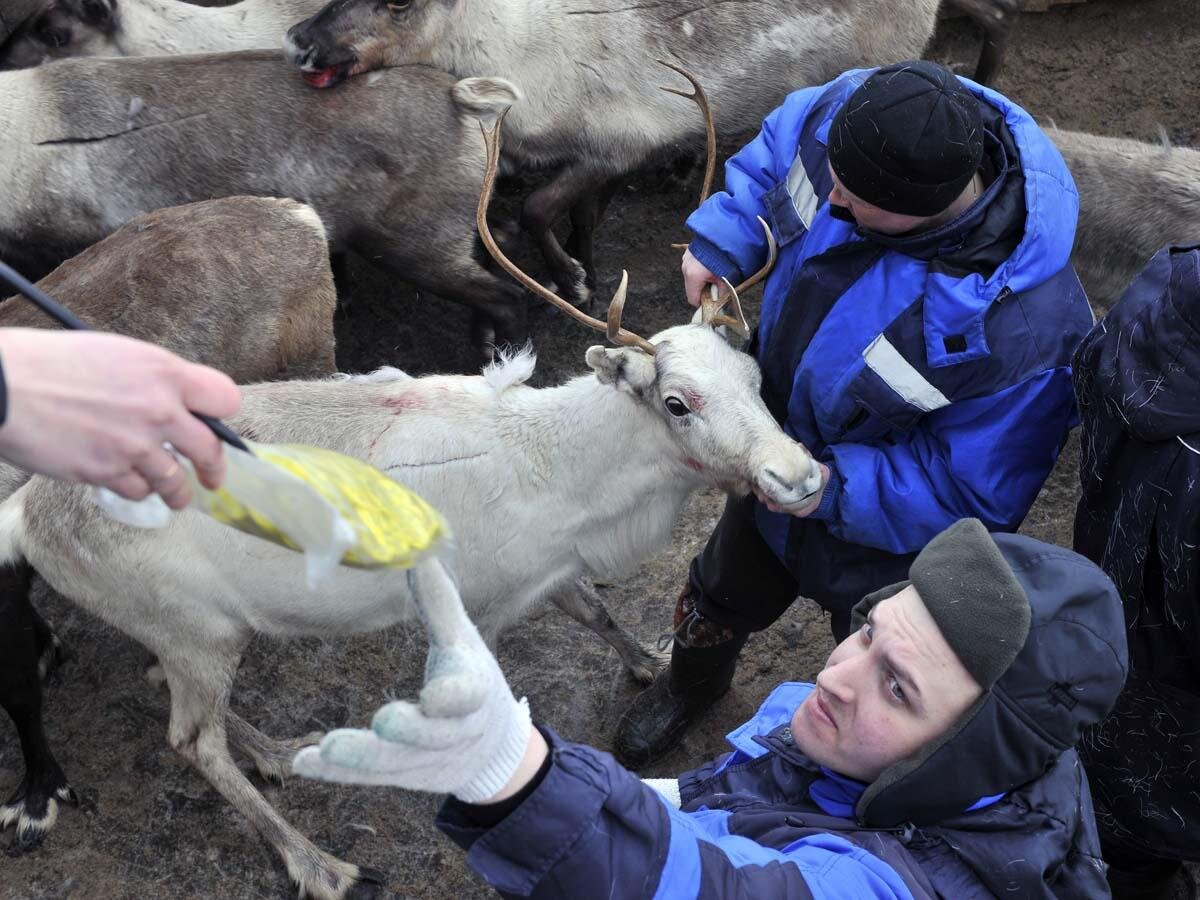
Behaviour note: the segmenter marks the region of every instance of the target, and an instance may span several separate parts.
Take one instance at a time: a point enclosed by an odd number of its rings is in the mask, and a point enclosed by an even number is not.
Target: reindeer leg
[[[57,670],[73,658],[73,654],[60,640],[49,624],[31,604],[29,610],[32,616],[32,625],[38,650],[38,671],[43,683],[48,683]]]
[[[230,710],[226,712],[226,725],[230,742],[251,757],[258,772],[266,779],[282,782],[291,772],[291,764],[296,752],[305,747],[318,744],[325,733],[318,730],[302,737],[286,740],[278,740],[267,736]]]
[[[589,298],[586,269],[567,253],[559,243],[552,230],[555,222],[584,197],[601,191],[609,180],[607,176],[581,166],[568,166],[557,174],[549,184],[541,186],[526,199],[522,209],[521,224],[537,242],[560,295],[577,304]],[[590,233],[585,241],[590,245]],[[581,236],[579,244],[585,239]]]
[[[28,600],[33,571],[25,562],[14,565],[0,568],[0,705],[12,719],[17,729],[26,769],[25,775],[13,795],[0,808],[0,830],[16,826],[12,851],[21,852],[38,847],[56,822],[59,801],[77,805],[78,799],[68,783],[48,744],[42,723],[42,681],[39,658],[43,656],[38,637],[40,628],[48,628]]]
[[[465,305],[472,310],[472,340],[485,363],[491,361],[493,347],[507,345],[518,347],[528,340],[527,321],[528,299],[524,290],[505,275],[490,270],[477,257],[475,235],[462,235],[440,242],[437,231],[430,233],[429,244],[440,247],[438,258],[444,263],[437,273],[436,281],[414,278],[414,274],[429,270],[429,265],[413,265],[413,252],[427,253],[429,247],[406,248],[382,225],[359,237],[356,247],[365,258],[377,261],[423,290]]]
[[[550,600],[563,612],[591,630],[613,647],[624,665],[639,682],[647,685],[653,682],[659,670],[664,665],[664,659],[644,647],[627,630],[615,623],[595,589],[584,579],[580,578],[570,587],[554,595]]]
[[[586,278],[585,284],[589,291],[594,291],[597,285],[597,274],[594,259],[594,235],[595,229],[605,214],[607,207],[617,188],[618,180],[614,179],[603,185],[600,189],[589,192],[572,205],[569,212],[572,229],[565,247],[567,253],[579,261],[584,270]]]
[[[171,692],[172,703],[169,736],[171,745],[206,777],[210,784],[243,815],[281,856],[302,897],[335,900],[374,898],[383,875],[342,861],[318,849],[279,815],[234,763],[225,740],[229,695],[240,649],[229,653],[211,645],[174,649],[169,658],[160,654]]]
[[[974,22],[982,32],[983,38],[979,59],[973,77],[978,83],[989,84],[998,72],[1003,62],[1013,17],[1019,10],[1019,0],[952,0],[951,5],[956,7]]]

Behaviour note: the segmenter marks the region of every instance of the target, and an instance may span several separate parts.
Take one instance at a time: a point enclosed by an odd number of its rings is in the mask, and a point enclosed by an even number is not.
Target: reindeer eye
[[[672,415],[676,417],[682,417],[690,414],[691,410],[679,399],[673,396],[665,398],[665,406]]]

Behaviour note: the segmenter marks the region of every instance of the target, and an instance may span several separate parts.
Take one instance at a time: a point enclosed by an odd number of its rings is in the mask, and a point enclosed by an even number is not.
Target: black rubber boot
[[[653,684],[639,695],[621,717],[617,727],[614,754],[625,767],[636,770],[648,765],[678,745],[688,727],[727,692],[732,682],[738,656],[749,635],[740,634],[712,646],[686,647],[675,639],[669,668],[660,674]]]

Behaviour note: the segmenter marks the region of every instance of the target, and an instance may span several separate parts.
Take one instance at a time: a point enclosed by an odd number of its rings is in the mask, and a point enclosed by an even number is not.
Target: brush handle
[[[69,310],[50,297],[6,264],[0,261],[0,279],[27,298],[49,316],[69,330],[89,331],[94,330]],[[236,433],[220,420],[203,414],[192,412],[194,416],[202,422],[219,438],[231,446],[249,453],[250,449]]]

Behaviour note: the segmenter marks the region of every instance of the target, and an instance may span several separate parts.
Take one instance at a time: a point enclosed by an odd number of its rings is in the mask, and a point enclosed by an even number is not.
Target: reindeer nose
[[[303,34],[301,24],[297,24],[288,29],[285,35],[284,42],[287,57],[294,65],[302,65],[308,61],[312,54],[313,48],[311,40]]]
[[[760,481],[768,483],[773,490],[770,492],[779,498],[797,492],[801,486],[793,479],[779,473],[767,467],[762,473]],[[802,484],[807,485],[807,478]]]
[[[807,494],[814,494],[822,488],[822,474],[820,465],[813,459],[808,477],[804,480],[803,485]]]
[[[822,488],[822,479],[820,466],[814,459],[809,465],[807,473],[800,478],[795,471],[789,476],[768,467],[761,471],[758,485],[781,502],[786,498],[792,498],[790,502],[794,502],[802,498],[812,496]]]

